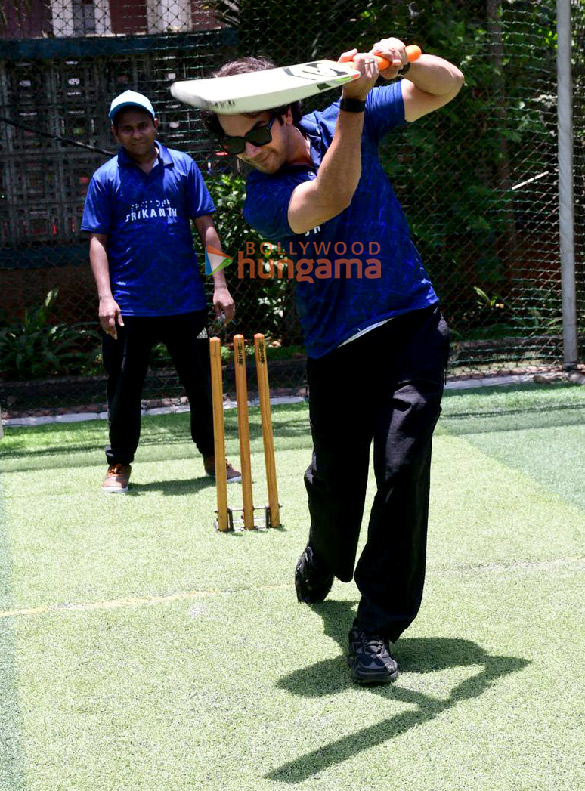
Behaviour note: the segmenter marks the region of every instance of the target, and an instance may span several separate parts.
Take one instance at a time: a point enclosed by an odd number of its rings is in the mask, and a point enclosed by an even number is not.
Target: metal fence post
[[[562,302],[564,363],[566,370],[574,368],[578,360],[576,305],[574,221],[573,147],[572,103],[571,42],[571,0],[557,0],[557,37],[558,41],[557,60],[558,153],[559,165],[559,228],[562,277]]]

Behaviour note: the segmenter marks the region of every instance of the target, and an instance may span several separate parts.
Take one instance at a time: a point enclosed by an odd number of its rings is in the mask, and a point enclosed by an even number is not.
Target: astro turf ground
[[[585,388],[559,385],[477,391],[448,391],[435,443],[427,588],[421,614],[395,649],[402,673],[394,686],[362,690],[350,683],[344,657],[346,636],[358,598],[355,585],[336,583],[328,600],[312,609],[296,603],[292,572],[307,535],[307,513],[302,476],[310,455],[307,409],[303,404],[273,408],[283,530],[222,536],[211,529],[216,492],[188,438],[186,414],[147,418],[128,497],[102,496],[104,422],[7,429],[0,445],[0,789],[4,791],[183,791],[307,789],[313,791],[577,791],[585,786]],[[252,408],[254,477],[263,481],[258,411]],[[227,434],[235,436],[235,413],[227,413]],[[230,441],[227,453],[236,462],[236,445]],[[257,502],[266,501],[259,485]]]

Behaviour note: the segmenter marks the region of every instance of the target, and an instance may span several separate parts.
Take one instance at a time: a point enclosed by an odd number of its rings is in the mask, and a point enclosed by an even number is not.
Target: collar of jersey
[[[172,166],[173,164],[172,158],[167,148],[158,141],[154,141],[159,151],[159,158],[163,165],[164,166]],[[130,166],[136,164],[123,147],[121,147],[118,153],[119,163],[125,166]]]

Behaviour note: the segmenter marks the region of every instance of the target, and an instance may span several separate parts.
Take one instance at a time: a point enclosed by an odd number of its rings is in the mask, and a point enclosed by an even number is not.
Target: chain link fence
[[[234,258],[248,241],[260,242],[241,217],[245,176],[205,132],[199,111],[175,101],[168,90],[173,81],[205,76],[235,55],[267,55],[279,65],[330,57],[354,46],[367,51],[381,36],[394,35],[455,62],[465,73],[466,85],[456,100],[444,109],[392,134],[381,147],[384,165],[409,218],[413,236],[437,290],[454,337],[450,376],[558,369],[563,363],[561,267],[559,250],[555,0],[395,0],[391,3],[365,2],[361,9],[348,0],[318,0],[308,6],[267,0],[164,0],[0,0],[0,401],[5,414],[103,405],[105,389],[97,317],[97,298],[89,266],[87,237],[79,231],[84,198],[92,173],[116,150],[106,112],[113,97],[129,87],[150,96],[160,120],[160,141],[191,154],[203,172],[217,207],[216,222],[225,251]],[[237,305],[237,321],[227,328],[209,323],[228,345],[233,333],[265,332],[269,340],[271,385],[278,391],[304,392],[303,342],[295,311],[293,282],[241,279],[230,266],[224,270]],[[576,216],[583,218],[585,10],[579,0],[572,0]],[[182,395],[164,348],[156,348],[144,398],[165,403]],[[584,323],[584,224],[576,221],[577,315],[581,341]],[[335,92],[303,103],[304,112],[323,106],[337,97]]]

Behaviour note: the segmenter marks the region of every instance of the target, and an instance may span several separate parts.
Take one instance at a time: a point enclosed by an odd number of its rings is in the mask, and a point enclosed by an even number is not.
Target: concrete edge
[[[552,383],[556,381],[567,381],[585,385],[585,375],[580,373],[560,374],[531,374],[516,374],[501,376],[448,381],[446,385],[446,390],[471,389],[486,387],[496,387],[514,384],[523,384],[532,382],[543,383]],[[107,411],[93,412],[70,413],[62,415],[14,418],[1,419],[2,427],[31,427],[55,423],[76,423],[97,420],[107,420]],[[142,407],[142,416],[149,416],[181,413],[189,410],[189,404],[180,404],[175,406],[161,407]],[[303,403],[306,399],[302,396],[278,396],[270,399],[272,405]],[[236,402],[227,398],[224,403],[224,409],[236,409]],[[258,406],[258,399],[250,399],[249,406]]]

